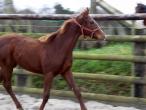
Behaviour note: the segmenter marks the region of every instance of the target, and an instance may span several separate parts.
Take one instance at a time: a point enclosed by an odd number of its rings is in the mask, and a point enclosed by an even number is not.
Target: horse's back
[[[21,46],[19,45],[24,45],[25,43],[23,42],[27,42],[31,44],[31,43],[34,44],[34,42],[37,42],[31,38],[23,36],[24,35],[18,34],[8,34],[0,36],[0,58],[2,53],[5,54],[7,54],[4,52],[9,51],[15,48],[16,47]]]
[[[11,65],[16,64],[24,66],[29,63],[32,63],[30,62],[30,58],[31,56],[31,60],[35,59],[34,62],[34,63],[38,63],[38,58],[39,60],[37,53],[37,49],[38,51],[40,47],[39,42],[38,40],[35,40],[31,38],[23,36],[24,35],[18,34],[7,34],[9,35],[4,35],[0,37],[0,63],[5,63],[3,64]],[[23,62],[26,62],[26,64],[23,64]],[[37,59],[36,57],[37,55]]]

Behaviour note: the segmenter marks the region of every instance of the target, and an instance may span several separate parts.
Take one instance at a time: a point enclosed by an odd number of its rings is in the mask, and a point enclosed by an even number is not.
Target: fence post
[[[26,83],[26,87],[32,87],[32,75],[27,75]],[[30,73],[28,72],[27,70],[28,74]]]
[[[145,76],[146,78],[146,64],[145,63],[141,63],[135,62],[133,66],[134,66],[133,71],[134,71],[134,75],[138,77],[141,77],[142,80]],[[134,50],[133,48],[134,52],[133,51],[134,55],[143,56],[145,56],[146,55],[145,51],[146,47],[146,43],[144,42],[134,42]],[[134,89],[133,93],[134,97],[146,97],[146,85],[140,84],[136,84],[135,82],[134,86],[133,90]],[[138,34],[142,34],[140,35],[144,34],[143,29],[139,29],[141,30],[136,30],[140,32],[135,32]]]
[[[27,86],[27,75],[21,74],[17,74],[16,79],[16,86],[20,87],[24,87]],[[23,73],[24,72],[23,69],[19,69],[19,73]]]
[[[97,4],[96,0],[91,0],[90,13],[95,14],[97,12],[96,8]]]

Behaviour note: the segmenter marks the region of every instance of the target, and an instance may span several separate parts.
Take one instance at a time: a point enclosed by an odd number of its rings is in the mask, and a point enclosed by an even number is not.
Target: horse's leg
[[[49,98],[50,94],[50,90],[52,85],[53,77],[54,77],[52,73],[47,73],[49,74],[45,74],[44,79],[44,90],[43,97],[43,101],[41,105],[39,110],[44,110],[44,108]]]
[[[82,110],[87,110],[87,109],[84,104],[82,96],[79,89],[76,85],[71,71],[69,71],[63,74],[62,75],[67,82],[70,87],[74,92],[76,96],[79,101],[81,109]]]
[[[2,71],[0,69],[0,84],[3,80]]]
[[[146,27],[146,19],[144,19],[143,23]]]
[[[3,85],[7,92],[11,97],[15,104],[18,110],[23,110],[23,109],[20,103],[16,97],[13,91],[12,90],[12,86],[11,88],[12,84],[11,86],[12,71],[13,69],[10,70],[9,68],[4,68],[6,67],[2,68],[1,73],[2,71],[3,79]]]

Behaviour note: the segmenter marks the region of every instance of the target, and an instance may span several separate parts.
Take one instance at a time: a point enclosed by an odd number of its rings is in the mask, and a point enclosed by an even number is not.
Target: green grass
[[[130,75],[131,71],[131,63],[127,62],[117,61],[102,61],[98,60],[96,61],[97,60],[92,61],[86,60],[74,60],[72,70],[76,72],[81,72],[98,73],[102,72],[106,73],[113,74]],[[78,53],[83,54],[95,54],[118,55],[132,55],[132,44],[128,43],[117,43],[113,44],[110,44],[101,48],[97,49],[83,50],[75,49],[75,51],[73,52],[80,54]]]
[[[102,47],[102,48],[97,49],[93,48],[95,49],[83,50],[75,49],[74,53],[75,52],[78,53],[93,54],[102,54],[117,55],[131,55],[132,53],[132,44],[130,43],[114,43],[107,45]]]

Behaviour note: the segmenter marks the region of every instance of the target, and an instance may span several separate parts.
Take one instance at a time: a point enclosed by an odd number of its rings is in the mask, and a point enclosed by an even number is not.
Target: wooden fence
[[[21,19],[26,20],[65,20],[75,16],[77,15],[65,14],[50,14],[46,15],[30,14],[0,14],[0,19],[4,19],[4,20],[8,19],[15,20],[23,20]],[[92,17],[97,20],[142,20],[146,18],[146,14],[91,14]]]
[[[114,81],[123,82],[127,83],[127,82],[135,85],[134,88],[134,95],[135,97],[131,97],[117,96],[100,94],[88,93],[83,93],[83,96],[88,99],[103,100],[111,101],[124,102],[141,103],[146,103],[146,99],[141,97],[143,97],[145,97],[146,93],[146,85],[145,87],[146,81],[146,70],[145,66],[146,60],[145,52],[146,46],[146,36],[138,36],[128,37],[130,36],[124,37],[114,37],[108,36],[107,39],[107,41],[133,42],[134,44],[134,52],[133,56],[117,55],[119,56],[99,55],[90,55],[78,54],[74,54],[74,58],[78,59],[93,60],[101,60],[120,61],[124,61],[133,62],[134,64],[134,68],[133,72],[135,73],[135,76],[124,76],[110,75],[106,75],[87,73],[74,73],[74,77],[77,78],[85,79],[96,80],[100,79],[101,80]],[[71,15],[16,15],[10,14],[12,15],[8,15],[2,14],[4,15],[0,15],[0,19],[27,19],[36,20],[40,19],[51,20],[63,20],[67,19],[71,17]],[[98,20],[139,20],[146,19],[146,14],[137,14],[135,15],[90,15],[94,18]],[[33,93],[42,93],[42,89],[32,88],[22,87],[12,87],[17,91]],[[74,96],[71,92],[67,91],[64,91],[54,90],[51,92],[55,95],[60,96],[74,97]],[[35,74],[25,71],[25,73],[29,73],[27,75],[29,76],[26,81],[27,81],[26,85],[29,87],[31,86],[31,76]],[[14,72],[20,75],[19,70],[17,70],[16,68]],[[135,98],[138,97],[140,97],[141,98]],[[26,76],[24,75],[23,75],[24,77]],[[0,88],[2,88],[1,85]]]

